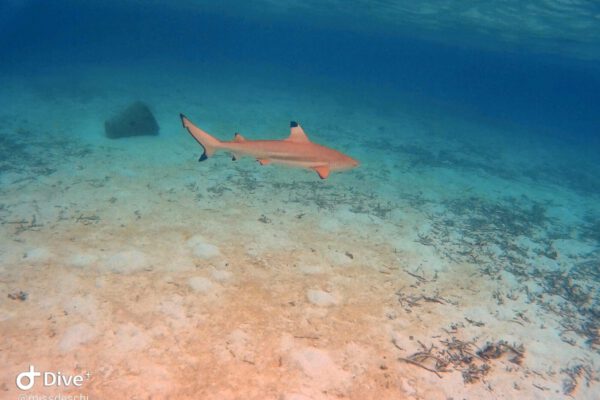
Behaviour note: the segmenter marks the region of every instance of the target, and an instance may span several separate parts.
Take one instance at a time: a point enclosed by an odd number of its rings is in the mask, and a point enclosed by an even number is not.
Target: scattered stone
[[[337,301],[334,296],[329,293],[319,290],[315,290],[311,289],[307,291],[307,297],[310,303],[318,306],[327,307],[337,304]]]
[[[63,353],[67,353],[81,345],[91,341],[96,338],[97,334],[91,325],[84,323],[79,323],[72,326],[67,329],[59,343],[58,349]]]
[[[118,138],[134,136],[151,135],[158,135],[159,131],[159,127],[154,116],[146,104],[138,101],[132,104],[116,116],[105,121],[105,133],[108,138]]]
[[[303,274],[310,275],[319,274],[324,272],[322,267],[319,265],[303,265],[299,267],[299,269]]]
[[[119,326],[115,332],[115,348],[121,352],[127,352],[146,348],[150,342],[150,337],[142,329],[131,323],[127,323]]]
[[[187,240],[187,245],[192,251],[195,256],[202,259],[208,259],[220,256],[220,250],[215,246],[211,244],[206,242],[204,238],[200,235],[196,235]]]
[[[232,275],[232,273],[228,271],[220,270],[214,270],[211,275],[213,279],[217,281],[222,283],[227,281],[231,279]]]
[[[139,271],[149,267],[145,254],[136,250],[127,250],[116,253],[107,259],[106,265],[110,271],[120,274],[127,274]]]
[[[272,220],[263,214],[262,214],[260,218],[258,218],[258,221],[263,223],[267,224],[272,222]]]
[[[188,319],[185,308],[183,304],[183,298],[178,295],[174,295],[170,299],[162,301],[159,306],[159,311],[161,312],[169,318],[169,322],[173,327],[178,329],[184,327],[188,323]]]
[[[335,250],[330,250],[326,255],[328,261],[331,265],[335,266],[339,266],[350,265],[353,261],[350,257],[343,252]]]
[[[29,294],[23,291],[19,291],[17,292],[9,293],[7,297],[13,300],[18,300],[23,301],[27,300],[28,295]]]
[[[42,264],[47,263],[50,259],[52,255],[48,249],[44,248],[35,248],[29,250],[25,253],[23,257],[27,262],[35,264]]]
[[[311,347],[306,348],[294,351],[291,356],[292,359],[308,377],[312,378],[312,383],[316,387],[323,389],[331,389],[335,388],[340,389],[349,384],[350,374],[338,366],[334,362],[326,351]]]
[[[190,286],[195,292],[199,293],[203,293],[204,294],[208,292],[213,288],[213,284],[209,279],[202,277],[193,277],[188,280],[189,287]]]
[[[70,257],[68,261],[68,265],[78,268],[82,268],[87,267],[96,262],[98,258],[97,256],[90,254],[85,254],[81,253],[83,254],[76,254]]]

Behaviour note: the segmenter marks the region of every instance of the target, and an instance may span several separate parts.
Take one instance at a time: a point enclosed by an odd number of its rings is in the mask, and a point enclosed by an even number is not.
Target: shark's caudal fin
[[[185,115],[181,114],[180,115],[183,125],[199,144],[204,148],[204,152],[198,161],[203,161],[214,154],[214,153],[219,147],[221,143],[220,141],[193,124]]]

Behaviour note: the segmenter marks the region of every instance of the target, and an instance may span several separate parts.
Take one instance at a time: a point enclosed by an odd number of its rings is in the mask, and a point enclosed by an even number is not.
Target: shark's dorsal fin
[[[243,142],[247,140],[239,133],[235,133],[233,142]]]
[[[291,130],[290,135],[287,140],[293,142],[301,143],[305,143],[310,142],[310,141],[304,132],[302,128],[297,122],[291,120],[290,125]]]

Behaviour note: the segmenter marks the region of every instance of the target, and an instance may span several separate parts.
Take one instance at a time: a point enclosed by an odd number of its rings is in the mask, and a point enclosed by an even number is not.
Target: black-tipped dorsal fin
[[[247,140],[239,133],[235,133],[233,142],[243,142]]]
[[[305,143],[310,142],[310,141],[304,132],[302,128],[297,122],[291,120],[290,125],[291,130],[290,135],[287,140],[290,141],[300,143]]]

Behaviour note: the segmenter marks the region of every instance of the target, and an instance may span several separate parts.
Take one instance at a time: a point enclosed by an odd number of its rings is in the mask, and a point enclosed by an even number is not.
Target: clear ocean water
[[[589,1],[334,1],[149,1],[7,0],[0,2],[0,386],[1,399],[57,395],[85,398],[304,399],[599,398],[600,383],[600,3]],[[309,156],[305,146],[294,155],[217,154],[199,163],[203,150],[181,125],[180,112],[219,141],[232,141],[236,132],[251,140],[284,140],[290,135],[290,121],[299,121],[309,140],[359,160],[358,167],[325,175],[315,167],[291,168],[277,163]],[[20,373],[32,367],[42,374],[26,389],[18,385]],[[81,384],[41,380],[58,374],[82,377]],[[108,126],[121,126],[113,138]],[[127,108],[138,102],[144,110]]]

